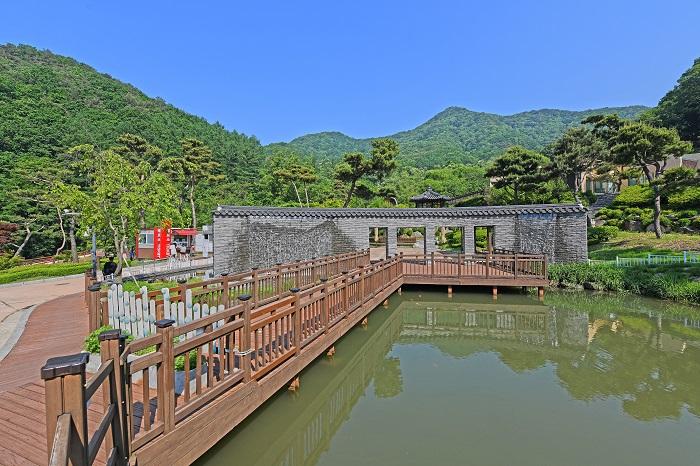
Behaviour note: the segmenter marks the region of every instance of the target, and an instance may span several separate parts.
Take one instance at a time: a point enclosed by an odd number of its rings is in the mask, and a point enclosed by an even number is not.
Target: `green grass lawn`
[[[25,265],[13,267],[0,271],[0,284],[11,283],[53,277],[58,277],[84,273],[87,270],[91,268],[91,262],[72,263],[68,262],[66,263],[44,264],[39,264]]]
[[[617,236],[604,243],[589,247],[589,258],[597,260],[613,260],[617,257],[645,257],[649,254],[674,255],[682,255],[683,250],[694,251],[700,251],[700,235],[693,235],[674,233],[665,234],[661,239],[657,239],[652,232],[631,232],[621,231]]]

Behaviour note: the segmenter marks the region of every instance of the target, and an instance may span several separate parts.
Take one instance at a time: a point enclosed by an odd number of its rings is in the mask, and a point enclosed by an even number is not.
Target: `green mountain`
[[[449,107],[415,129],[386,136],[398,140],[401,150],[400,160],[403,164],[421,167],[441,166],[451,162],[473,163],[489,159],[500,154],[510,145],[521,145],[529,149],[539,150],[562,134],[566,129],[577,124],[586,117],[596,114],[617,113],[624,118],[634,118],[647,108],[642,106],[604,108],[581,111],[549,110],[551,109],[530,111],[507,116],[472,111],[458,107]],[[288,146],[303,154],[312,156],[319,161],[335,161],[348,151],[369,151],[369,139],[355,139],[338,132],[325,132],[302,136],[287,143],[274,144],[270,146]]]
[[[16,157],[54,157],[74,145],[90,143],[100,147],[112,145],[119,134],[128,132],[140,135],[169,153],[180,153],[179,141],[186,137],[195,137],[208,144],[230,178],[235,179],[245,175],[253,176],[263,157],[261,145],[257,139],[232,131],[228,131],[221,125],[184,112],[158,98],[150,98],[134,87],[69,58],[23,45],[17,46],[9,44],[0,46],[0,153],[4,152]]]

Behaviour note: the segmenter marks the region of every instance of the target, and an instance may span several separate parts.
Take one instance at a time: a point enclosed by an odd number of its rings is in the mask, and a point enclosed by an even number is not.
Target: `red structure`
[[[164,259],[169,257],[171,244],[175,244],[179,248],[184,248],[189,251],[191,251],[195,242],[195,238],[198,233],[197,229],[193,228],[176,228],[168,229],[159,227],[157,228],[141,230],[139,236],[136,246],[136,257],[140,259]]]

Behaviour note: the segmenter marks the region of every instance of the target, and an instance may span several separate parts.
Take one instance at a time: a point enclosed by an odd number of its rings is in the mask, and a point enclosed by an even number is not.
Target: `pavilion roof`
[[[426,201],[447,201],[451,199],[450,197],[441,194],[435,191],[429,186],[426,191],[418,195],[411,197],[411,201],[415,202]]]

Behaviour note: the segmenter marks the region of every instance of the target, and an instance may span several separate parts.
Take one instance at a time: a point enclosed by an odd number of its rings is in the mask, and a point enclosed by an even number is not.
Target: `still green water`
[[[379,308],[370,315],[368,328],[357,327],[337,343],[334,359],[320,358],[302,373],[300,392],[281,391],[198,461],[202,465],[554,465],[700,465],[700,314],[697,309],[626,295],[597,295],[586,293],[549,293],[543,303],[528,295],[501,294],[495,303],[487,294],[457,293],[450,300],[443,291],[415,290],[391,297],[389,308]]]

